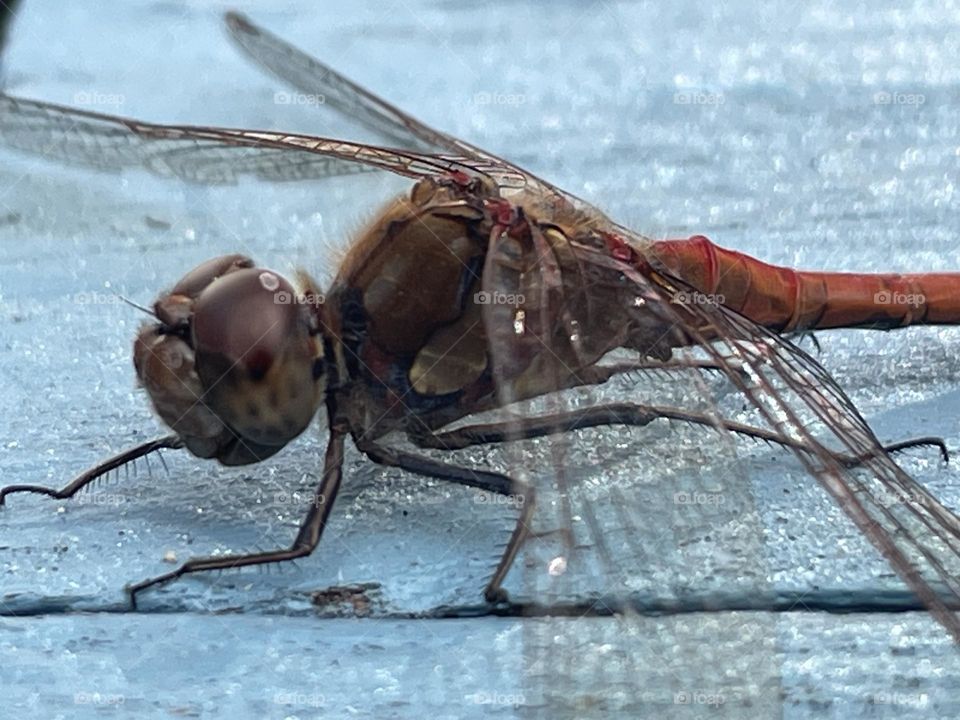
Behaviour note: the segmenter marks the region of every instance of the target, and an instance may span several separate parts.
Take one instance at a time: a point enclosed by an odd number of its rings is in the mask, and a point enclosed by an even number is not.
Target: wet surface
[[[127,613],[123,587],[193,556],[282,547],[292,540],[320,468],[322,425],[266,464],[226,470],[174,452],[111,478],[70,502],[15,495],[0,514],[0,664],[11,669],[12,716],[381,717],[598,717],[612,713],[644,717],[957,717],[958,656],[941,629],[915,607],[910,594],[844,516],[784,453],[759,445],[729,473],[708,434],[658,427],[583,432],[564,461],[569,475],[589,491],[577,497],[613,528],[607,538],[630,576],[632,610],[625,618],[429,617],[477,613],[481,591],[513,526],[511,511],[475,493],[379,468],[350,453],[343,490],[319,550],[293,567],[192,577],[143,596],[140,614]],[[842,270],[960,269],[956,204],[958,71],[955,13],[935,8],[789,8],[684,7],[671,14],[641,4],[542,8],[522,3],[470,9],[444,4],[330,8],[248,2],[243,11],[423,119],[515,160],[654,238],[704,233],[718,243],[779,263]],[[345,239],[405,182],[376,176],[321,183],[196,188],[132,173],[123,177],[70,170],[0,150],[0,460],[4,481],[60,485],[98,459],[163,432],[134,383],[129,349],[141,318],[116,295],[144,304],[207,256],[240,251],[284,273],[301,264],[326,279]],[[372,140],[257,72],[224,39],[215,10],[204,2],[130,3],[108,12],[33,1],[22,4],[4,65],[9,92],[153,120],[274,128]],[[960,451],[959,332],[924,328],[893,333],[849,331],[818,335],[823,361],[885,441],[935,434]],[[507,583],[515,599],[565,601],[594,614],[606,579],[590,574],[597,548],[584,530],[579,564],[552,586],[538,573],[560,551],[549,539],[531,548]],[[905,467],[954,509],[960,505],[956,465],[944,466],[931,448],[900,457]],[[594,491],[619,485],[647,492],[634,542],[615,535],[616,499]],[[505,462],[496,452],[469,452],[470,462]],[[541,527],[552,529],[548,504]]]

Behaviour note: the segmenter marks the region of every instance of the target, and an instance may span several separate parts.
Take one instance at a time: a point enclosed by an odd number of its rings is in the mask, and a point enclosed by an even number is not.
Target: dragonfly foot
[[[124,589],[127,596],[129,607],[131,611],[137,611],[136,589],[135,586],[127,585]]]
[[[509,594],[503,587],[488,587],[484,590],[484,599],[490,604],[495,606],[504,605],[510,605],[510,599]]]

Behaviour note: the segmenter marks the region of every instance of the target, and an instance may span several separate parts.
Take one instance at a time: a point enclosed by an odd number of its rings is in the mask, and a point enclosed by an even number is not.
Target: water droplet
[[[567,560],[562,556],[558,556],[549,561],[548,566],[548,574],[553,577],[556,577],[564,574],[567,567]]]

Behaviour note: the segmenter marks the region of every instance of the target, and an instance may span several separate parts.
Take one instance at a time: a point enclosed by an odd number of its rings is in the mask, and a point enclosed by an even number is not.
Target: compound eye
[[[232,254],[211,259],[200,264],[180,279],[169,294],[174,295],[181,295],[193,299],[200,295],[215,279],[232,273],[240,269],[251,268],[255,265],[250,258],[239,254]]]
[[[192,331],[199,375],[207,387],[221,379],[223,373],[241,371],[253,380],[259,380],[265,376],[288,340],[295,331],[299,316],[299,307],[295,301],[295,291],[288,281],[272,271],[245,267],[213,280],[201,294],[194,307]]]

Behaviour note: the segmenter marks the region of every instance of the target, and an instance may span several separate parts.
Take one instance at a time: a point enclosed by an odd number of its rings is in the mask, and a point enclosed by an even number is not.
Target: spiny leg
[[[923,447],[928,446],[937,447],[944,462],[949,463],[949,452],[943,438],[934,436],[913,438],[888,444],[883,446],[884,450],[891,454],[918,447]]]
[[[787,340],[799,346],[804,340],[809,339],[815,350],[818,355],[822,354],[822,348],[814,331],[809,329],[807,330],[803,330],[788,332],[783,335]]]
[[[686,357],[676,357],[665,361],[653,360],[629,361],[608,365],[598,365],[592,366],[591,370],[599,371],[610,376],[637,371],[653,371],[700,370],[722,372],[728,372],[727,368],[713,360],[701,359]]]
[[[132,608],[136,609],[137,594],[151,587],[169,582],[187,574],[208,570],[229,569],[291,560],[312,554],[318,543],[334,503],[341,482],[345,432],[332,428],[325,455],[323,478],[314,493],[313,501],[295,540],[289,548],[234,556],[206,557],[190,559],[173,571],[137,583],[127,588]]]
[[[535,509],[535,489],[526,483],[497,472],[476,470],[434,460],[430,458],[362,440],[356,441],[358,448],[376,463],[401,469],[414,473],[475,488],[509,497],[517,497],[522,505],[521,513],[498,565],[484,592],[485,599],[492,603],[506,602],[508,598],[501,586],[529,532],[529,524]]]
[[[87,485],[113,470],[161,449],[181,449],[183,444],[178,435],[170,435],[154,439],[138,446],[124,451],[106,460],[87,470],[61,489],[57,489],[43,486],[26,484],[12,485],[0,489],[0,506],[4,506],[7,495],[18,493],[33,493],[46,495],[58,499],[70,498]]]
[[[662,372],[696,370],[712,372],[725,372],[729,370],[715,361],[685,357],[677,357],[665,361],[655,360],[631,360],[602,365],[597,364],[581,369],[566,383],[558,389],[563,389],[602,384],[617,376],[637,372]]]
[[[658,419],[682,421],[715,428],[720,427],[741,435],[791,448],[804,449],[804,444],[776,432],[738,422],[717,418],[712,415],[665,406],[648,406],[630,403],[617,403],[530,418],[521,418],[511,421],[466,426],[449,431],[414,435],[410,439],[421,448],[456,450],[476,445],[498,443],[514,440],[532,439],[587,428],[618,424],[638,426],[645,426]],[[932,445],[938,447],[945,460],[949,457],[944,441],[935,437],[924,437],[895,443],[882,447],[886,452],[896,452],[915,447]],[[836,458],[849,467],[857,466],[866,460],[867,456],[855,457],[838,454]]]

